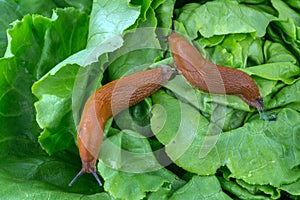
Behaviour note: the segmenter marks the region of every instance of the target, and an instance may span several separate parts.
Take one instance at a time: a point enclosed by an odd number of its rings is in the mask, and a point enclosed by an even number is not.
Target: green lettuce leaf
[[[270,27],[269,32],[271,36],[274,40],[279,42],[283,44],[288,48],[298,57],[299,57],[300,53],[300,28],[299,21],[300,17],[299,12],[296,11],[289,7],[285,2],[276,0],[272,0],[271,2],[274,7],[277,11],[279,16],[278,15],[278,20],[274,21]]]
[[[278,120],[275,122],[266,122],[257,120],[253,120],[241,127],[221,134],[220,136],[208,134],[210,124],[206,119],[199,115],[199,112],[189,105],[181,103],[162,92],[154,94],[153,102],[160,105],[154,107],[152,113],[151,126],[156,136],[166,147],[166,151],[170,158],[179,166],[188,171],[202,175],[209,175],[214,174],[221,166],[226,165],[231,172],[231,177],[241,179],[250,184],[269,185],[278,187],[286,182],[292,183],[299,179],[300,175],[297,167],[299,164],[299,149],[297,148],[298,138],[297,136],[299,129],[297,121],[300,119],[299,113],[293,110],[287,109],[283,109],[278,114]],[[215,145],[208,154],[204,157],[199,156],[206,147],[203,143],[207,138],[205,137],[209,137]],[[174,120],[176,120],[179,127],[174,125]],[[250,162],[241,162],[246,159]],[[269,174],[271,170],[275,174]],[[176,116],[171,118],[167,116]]]
[[[22,16],[20,12],[14,8],[18,7],[17,6],[17,4],[15,1],[11,0],[9,1],[0,1],[0,25],[1,23],[0,30],[0,56],[1,58],[4,54],[8,43],[7,41],[6,30],[11,27],[10,24],[10,23],[19,18]]]
[[[250,75],[255,75],[263,78],[269,80],[274,80],[278,81],[279,80],[287,84],[291,84],[295,82],[299,76],[300,72],[300,68],[296,65],[293,64],[289,62],[278,62],[274,63],[270,63],[251,67],[242,70],[248,73]]]
[[[150,136],[152,133],[150,126],[150,117],[151,113],[152,103],[150,98],[148,98],[138,104],[123,111],[121,113],[114,117],[115,122],[119,129],[123,130],[124,129],[129,129],[140,133],[146,136]]]
[[[108,69],[109,76],[110,80],[113,80],[122,77],[122,76],[131,74],[135,72],[144,70],[158,58],[162,56],[160,44],[156,37],[155,30],[156,29],[152,28],[157,26],[157,21],[154,10],[150,7],[151,3],[147,9],[143,5],[142,8],[147,10],[145,14],[147,16],[147,20],[142,20],[138,23],[138,27],[133,31],[128,31],[124,37],[125,42],[121,48],[111,54],[110,55],[110,63]],[[143,41],[142,43],[139,41]]]
[[[217,178],[213,176],[194,176],[188,183],[174,193],[170,199],[172,200],[189,199],[192,193],[193,198],[200,199],[231,199],[228,195],[223,192],[219,182]]]
[[[17,19],[21,20],[24,15],[31,14],[38,14],[47,17],[51,17],[53,10],[57,8],[74,7],[78,8],[78,9],[89,13],[91,9],[91,0],[85,1],[80,0],[72,1],[57,1],[49,0],[51,1],[27,0],[18,1],[8,0],[4,0],[0,2],[0,7],[4,11],[0,13],[1,24],[0,29],[0,58],[4,55],[6,48],[7,44],[7,29],[11,28],[11,23]],[[44,24],[39,24],[42,25]]]
[[[193,39],[196,39],[198,30],[204,37],[211,37],[215,35],[222,35],[232,33],[254,33],[256,36],[261,37],[265,34],[269,22],[275,19],[275,17],[252,7],[247,6],[243,4],[239,4],[235,1],[225,0],[217,1],[209,2],[203,5],[199,4],[188,4],[182,8],[178,20],[182,22],[189,22],[185,24],[189,36]],[[208,20],[202,20],[204,19],[210,19]]]
[[[264,54],[266,57],[266,63],[289,62],[290,62],[293,64],[297,64],[298,62],[295,56],[290,52],[282,45],[279,43],[274,43],[270,41],[267,40],[264,45]]]
[[[300,5],[299,1],[295,0],[287,0],[286,2],[288,5],[296,10],[299,10],[300,9]]]
[[[251,185],[244,182],[240,180],[237,180],[237,182],[223,178],[219,177],[218,179],[219,179],[221,185],[224,190],[229,192],[237,197],[244,199],[262,199],[266,200],[272,198],[270,199],[275,199],[280,198],[280,194],[277,192],[273,190],[271,186],[261,185],[263,186],[257,185]]]
[[[299,190],[300,182],[299,180],[290,184],[285,184],[280,187],[282,189],[285,191],[286,191],[292,195],[290,196],[294,196],[294,198],[297,198],[300,194]]]
[[[249,48],[250,50],[250,45],[252,44],[254,39],[250,35],[246,34],[232,34],[225,37],[222,42],[215,46],[214,47],[211,51],[210,56],[210,60],[214,63],[225,66],[229,66],[235,68],[245,68],[247,63],[247,59]],[[206,50],[210,51],[209,49]]]
[[[87,38],[88,15],[72,8],[63,9],[59,9],[53,13],[52,20],[39,15],[30,16],[30,15],[25,16],[20,22],[15,22],[14,28],[8,31],[10,43],[6,52],[6,57],[15,55],[20,61],[36,79],[39,79],[59,62],[83,48],[86,46],[86,40],[81,38]],[[67,23],[69,30],[66,34],[65,27]],[[20,35],[21,31],[24,35]],[[57,37],[60,35],[64,37]]]
[[[152,151],[150,144],[146,138],[134,132],[125,129],[124,131],[113,135],[114,136],[109,137],[103,142],[100,154],[100,161],[98,165],[101,174],[105,181],[104,185],[104,189],[110,193],[115,199],[141,199],[151,194],[158,192],[161,194],[161,188],[166,196],[173,190],[176,189],[184,183],[184,181],[179,180],[176,176],[161,166],[156,159]]]
[[[300,80],[298,80],[295,84],[281,88],[274,96],[270,96],[266,98],[266,106],[269,108],[273,108],[287,106],[294,103],[299,103],[300,94],[299,91],[300,84]],[[300,108],[299,105],[296,107],[294,107],[294,109],[299,111]]]
[[[33,102],[34,104],[35,99],[30,90],[32,83],[34,80],[32,76],[27,72],[25,68],[19,68],[18,63],[14,57],[2,58],[0,60],[1,71],[0,76],[0,88],[1,92],[0,101],[0,134],[1,132],[0,139],[1,143],[0,154],[1,157],[5,157],[10,155],[10,150],[14,149],[14,154],[22,155],[36,151],[35,148],[39,149],[35,139],[38,134],[38,129],[35,120]]]
[[[120,1],[119,4],[115,4],[115,2],[107,0],[102,1],[94,1],[93,6],[92,12],[90,17],[89,34],[88,43],[88,47],[95,46],[99,45],[105,41],[116,36],[120,36],[124,30],[134,23],[138,16],[140,12],[138,8],[133,7],[128,4],[128,1]],[[106,19],[114,19],[112,20],[104,20]]]
[[[47,183],[43,183],[36,181],[30,181],[22,182],[1,177],[0,185],[2,189],[0,193],[2,199],[42,199],[46,197],[50,200],[70,198],[75,199],[93,200],[94,199],[113,200],[113,198],[106,193],[102,192],[103,193],[94,193],[96,194],[85,195],[63,191],[59,191],[57,187]]]

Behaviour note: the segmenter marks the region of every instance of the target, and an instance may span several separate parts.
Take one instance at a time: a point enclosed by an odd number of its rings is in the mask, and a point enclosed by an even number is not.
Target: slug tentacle
[[[86,173],[82,168],[79,172],[72,180],[68,185],[70,188],[72,186],[77,179],[85,173]]]
[[[102,184],[98,176],[99,172],[96,170],[94,170],[90,172],[92,173],[92,174],[98,183],[100,187],[101,185],[102,187]]]

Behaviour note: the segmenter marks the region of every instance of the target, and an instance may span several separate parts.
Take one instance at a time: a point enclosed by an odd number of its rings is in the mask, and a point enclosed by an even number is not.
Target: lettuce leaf
[[[104,186],[105,190],[109,191],[112,196],[117,199],[141,199],[149,195],[153,197],[155,193],[163,191],[164,195],[168,196],[170,192],[184,184],[184,182],[167,170],[162,167],[158,162],[155,157],[148,140],[144,137],[139,135],[139,134],[128,130],[124,130],[107,138],[103,143],[100,155],[100,160],[98,167],[105,181]],[[111,157],[111,153],[113,153],[114,157]],[[122,185],[122,187],[118,186]]]
[[[181,103],[176,99],[169,96],[162,92],[159,92],[154,95],[154,102],[160,106],[155,106],[152,112],[153,116],[151,125],[154,132],[157,137],[166,147],[166,151],[169,157],[178,165],[188,171],[202,175],[212,175],[216,173],[217,169],[224,165],[228,167],[231,173],[230,177],[241,179],[250,184],[267,185],[278,187],[287,181],[291,183],[297,181],[300,176],[299,170],[296,169],[300,162],[299,158],[298,139],[297,135],[299,131],[298,123],[300,116],[298,112],[288,109],[282,109],[276,122],[268,122],[253,120],[241,127],[221,134],[211,152],[205,158],[200,158],[201,151],[205,150],[203,142],[207,137],[211,137],[212,141],[216,135],[211,136],[207,134],[209,123],[205,118],[200,116],[197,110],[187,104]],[[248,159],[250,163],[240,161]],[[176,121],[179,126],[174,126],[174,121]],[[274,174],[268,172],[273,170]],[[177,117],[170,117],[168,116],[179,116]]]
[[[179,199],[191,198],[189,194],[193,194],[193,198],[202,199],[231,199],[227,194],[223,192],[218,181],[216,177],[212,176],[202,176],[204,177],[198,176],[194,176],[186,185],[175,192],[170,199],[174,200]]]
[[[300,17],[299,12],[296,11],[291,8],[284,2],[276,0],[272,0],[271,2],[274,7],[277,11],[279,16],[278,15],[278,20],[274,21],[272,25],[269,29],[270,34],[274,40],[286,45],[286,47],[290,49],[298,58],[300,54],[300,44],[299,42],[300,38],[300,34],[299,21]]]
[[[11,27],[9,23],[10,23],[19,18],[22,16],[20,12],[14,9],[17,7],[17,3],[16,2],[11,0],[12,1],[1,1],[0,4],[0,10],[1,8],[0,17],[1,24],[0,29],[0,54],[1,58],[4,54],[6,49],[7,43],[8,45],[6,34],[6,30]]]
[[[197,4],[189,4],[182,8],[183,9],[179,17],[179,21],[183,22],[186,21],[186,28],[189,36],[193,39],[196,39],[198,30],[204,37],[211,37],[215,35],[223,35],[231,33],[254,33],[258,37],[262,37],[265,33],[267,27],[270,21],[276,19],[274,16],[264,13],[257,9],[240,4],[235,1],[222,0],[218,1],[209,2],[203,5]],[[208,20],[202,20],[204,19],[210,19]]]

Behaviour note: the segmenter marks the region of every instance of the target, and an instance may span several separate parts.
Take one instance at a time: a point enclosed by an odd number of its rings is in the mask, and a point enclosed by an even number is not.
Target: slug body
[[[242,71],[232,68],[217,65],[206,60],[198,51],[195,47],[191,45],[188,41],[178,34],[173,31],[168,38],[174,61],[175,66],[184,76],[190,83],[193,86],[202,91],[211,93],[220,94],[227,94],[234,95],[238,96],[249,105],[263,111],[264,107],[262,98],[260,95],[259,90],[256,84],[249,75]]]
[[[82,168],[75,178],[70,182],[69,187],[84,173],[92,173],[100,185],[102,185],[97,175],[96,164],[98,157],[98,155],[103,138],[103,134],[106,122],[109,119],[123,110],[140,102],[156,91],[171,78],[174,72],[170,66],[164,65],[160,68],[153,69],[140,72],[115,80],[103,86],[90,96],[86,102],[82,113],[81,120],[78,127],[77,137],[79,152],[82,163]]]

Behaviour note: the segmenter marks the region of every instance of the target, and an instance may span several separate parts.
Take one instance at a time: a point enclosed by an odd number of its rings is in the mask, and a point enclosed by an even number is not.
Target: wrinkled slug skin
[[[109,119],[123,110],[140,102],[157,90],[172,77],[173,71],[171,67],[167,65],[164,65],[160,68],[152,69],[130,75],[111,82],[103,86],[88,98],[83,110],[81,120],[78,127],[78,131],[77,135],[79,152],[82,162],[82,169],[86,172],[90,172],[90,170],[95,170],[95,164],[98,158],[98,155],[103,138],[103,131],[107,120]]]
[[[208,61],[199,53],[197,49],[193,46],[184,38],[178,34],[173,31],[168,38],[174,61],[174,64],[178,71],[182,73],[189,83],[196,88],[205,92],[213,93],[218,94],[227,94],[239,96],[243,100],[249,105],[259,109],[263,109],[262,99],[260,95],[259,90],[256,84],[249,75],[242,71],[232,68],[217,65],[212,63]]]

